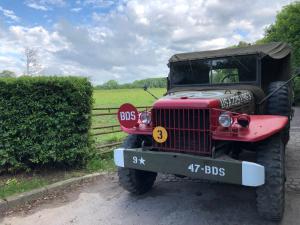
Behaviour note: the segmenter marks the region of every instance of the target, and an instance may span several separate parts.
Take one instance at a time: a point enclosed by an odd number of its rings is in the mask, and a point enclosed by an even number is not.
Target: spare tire
[[[291,112],[291,93],[290,88],[287,84],[282,87],[277,91],[267,100],[266,109],[267,114],[274,115],[290,116]],[[282,81],[276,81],[278,82],[274,82],[270,83],[269,88],[268,86],[267,94],[269,94],[279,87],[283,85],[285,83]]]
[[[291,92],[289,84],[287,84],[283,86],[284,82],[285,81],[278,81],[276,82],[271,82],[269,86],[267,91],[267,95],[271,93],[279,87],[282,86],[281,88],[274,93],[274,94],[269,97],[266,103],[266,114],[271,115],[276,115],[287,116],[289,120],[288,123],[284,129],[282,135],[283,141],[285,145],[287,143],[289,139],[290,119],[291,114],[292,110]]]

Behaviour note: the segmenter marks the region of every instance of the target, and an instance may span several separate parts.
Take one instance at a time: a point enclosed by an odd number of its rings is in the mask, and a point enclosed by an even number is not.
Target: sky
[[[114,79],[121,83],[129,82],[140,79],[167,76],[168,72],[167,61],[175,53],[216,49],[227,47],[236,44],[240,41],[253,42],[263,37],[265,28],[275,21],[276,14],[284,6],[292,2],[291,0],[153,0],[26,0],[0,0],[0,70],[10,70],[21,76],[25,71],[25,49],[28,48],[36,50],[41,73],[45,75],[76,75],[89,77],[95,85]]]

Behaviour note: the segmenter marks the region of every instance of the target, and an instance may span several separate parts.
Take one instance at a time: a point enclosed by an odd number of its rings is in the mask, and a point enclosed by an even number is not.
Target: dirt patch
[[[110,179],[108,180],[114,179],[114,173],[110,173],[112,174],[106,174],[104,177],[100,176],[96,178],[83,180],[82,182],[76,183],[70,185],[65,189],[60,189],[56,191],[47,192],[46,194],[39,198],[25,203],[14,208],[6,211],[7,212],[0,212],[0,219],[3,215],[3,217],[11,215],[24,216],[36,212],[37,208],[41,206],[46,208],[50,207],[54,207],[65,204],[67,202],[73,201],[77,199],[79,194],[85,187],[90,185],[94,183],[101,182],[102,179]]]

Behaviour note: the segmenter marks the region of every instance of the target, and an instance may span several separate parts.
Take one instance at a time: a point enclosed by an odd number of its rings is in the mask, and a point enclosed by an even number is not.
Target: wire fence
[[[105,135],[113,134],[122,132],[122,131],[119,124],[117,124],[117,113],[119,108],[111,107],[95,107],[92,114],[93,120],[92,132],[92,136],[97,137],[105,137]],[[100,141],[96,144],[96,148],[99,153],[101,154],[106,153],[112,151],[112,147],[122,144],[122,141],[118,140],[119,141],[108,142],[104,141]],[[140,111],[150,110],[151,106],[137,106],[139,107],[135,107]],[[106,123],[110,122],[110,124]]]

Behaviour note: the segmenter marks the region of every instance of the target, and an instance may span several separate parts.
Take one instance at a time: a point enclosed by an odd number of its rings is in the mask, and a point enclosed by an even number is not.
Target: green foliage
[[[16,77],[16,74],[14,72],[7,70],[2,70],[4,71],[0,72],[0,78],[7,78]]]
[[[110,80],[108,81],[102,85],[103,89],[115,89],[119,87],[119,85],[117,81],[113,80]]]
[[[300,67],[300,2],[295,2],[286,6],[277,14],[275,23],[271,25],[266,29],[265,36],[263,39],[257,41],[257,43],[265,43],[269,42],[280,41],[288,43],[292,46],[293,50],[292,60],[292,64],[294,68]],[[295,99],[296,103],[300,104],[300,82],[298,78],[295,82]]]
[[[165,78],[149,78],[147,79],[141,80],[137,80],[132,83],[132,87],[140,88],[144,86],[145,84],[150,88],[166,88],[167,86],[167,79]]]
[[[137,80],[132,83],[118,84],[118,82],[114,80],[110,80],[103,84],[104,85],[99,85],[94,88],[97,89],[121,89],[138,88],[142,88],[145,84],[150,88],[166,88],[167,86],[167,79],[165,78],[147,78],[149,79]]]
[[[105,154],[100,155],[96,155],[91,159],[87,162],[87,164],[86,168],[88,172],[108,171],[114,171],[116,167],[113,161],[112,153],[110,152]]]
[[[212,83],[216,84],[221,83],[232,83],[239,82],[238,78],[239,78],[237,69],[217,69],[213,70],[213,71],[211,75],[212,77]]]
[[[293,48],[293,65],[299,67],[300,65],[300,8],[300,2],[295,2],[286,6],[277,14],[275,23],[269,26],[266,30],[265,37],[259,42],[262,43],[277,41],[282,41],[290,44]]]
[[[73,166],[82,165],[89,156],[91,144],[91,138],[89,132],[91,124],[92,94],[92,87],[89,81],[84,78],[68,77],[24,77],[20,78],[10,78],[0,79],[0,172],[6,170],[12,170],[29,169],[42,166]]]

